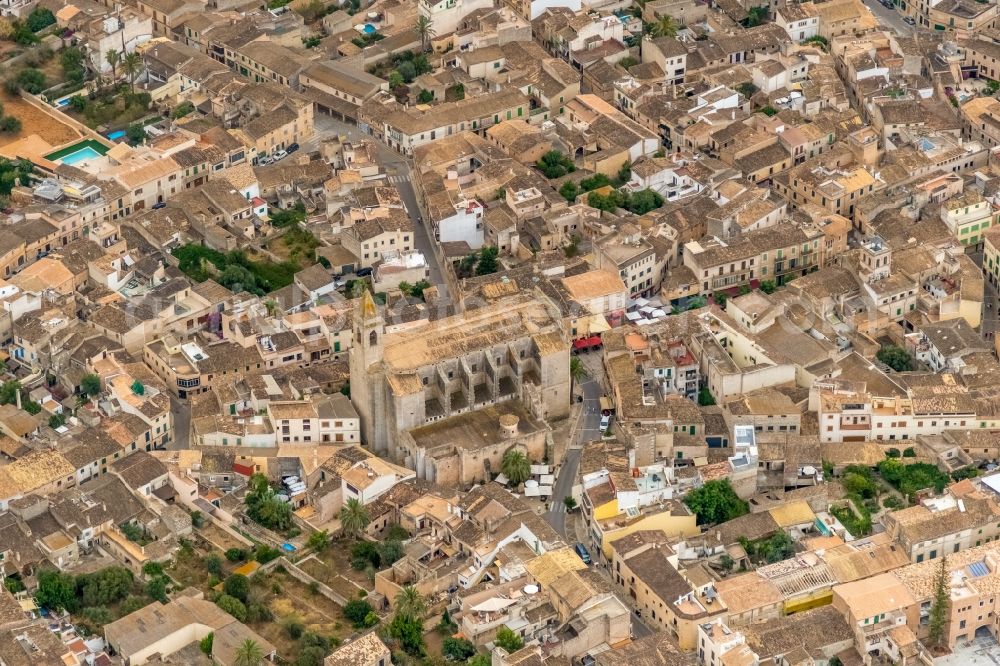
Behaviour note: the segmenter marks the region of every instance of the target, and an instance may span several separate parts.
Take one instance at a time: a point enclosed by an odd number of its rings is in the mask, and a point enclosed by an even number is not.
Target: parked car
[[[609,414],[607,415],[602,415],[600,423],[600,428],[602,432],[606,431],[610,427],[611,419],[611,415]]]
[[[286,152],[287,154],[291,154],[299,150],[300,147],[298,143],[292,143],[286,148]]]
[[[907,16],[903,18],[904,22],[912,26],[916,24],[916,20],[909,16]]]
[[[577,543],[574,547],[575,551],[584,563],[588,565],[591,564],[591,557],[589,553],[585,547],[582,543]]]
[[[372,273],[372,267],[364,267],[366,268],[361,268],[356,271],[356,276],[361,277],[369,277]]]
[[[265,155],[258,158],[257,164],[261,166],[266,166],[271,164],[275,161],[270,155]]]
[[[153,210],[165,208],[167,204],[164,202],[159,202],[155,204],[151,207]]]
[[[278,150],[273,154],[273,158],[275,162],[284,159],[289,154],[284,150]]]

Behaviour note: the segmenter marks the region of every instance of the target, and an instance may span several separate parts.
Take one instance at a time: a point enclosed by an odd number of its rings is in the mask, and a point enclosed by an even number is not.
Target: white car
[[[276,162],[281,160],[287,157],[288,153],[284,150],[278,150],[273,153],[273,160]]]
[[[274,160],[271,156],[265,155],[257,159],[259,160],[256,162],[261,166],[266,166],[272,164]]]

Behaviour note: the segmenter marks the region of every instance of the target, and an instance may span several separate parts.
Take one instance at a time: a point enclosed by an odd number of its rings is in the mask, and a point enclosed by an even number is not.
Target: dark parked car
[[[356,276],[361,277],[369,277],[372,273],[372,267],[364,267],[366,268],[361,268],[356,271]]]
[[[150,207],[153,209],[161,209],[166,207],[166,203],[164,202],[159,202]]]
[[[286,152],[287,154],[291,154],[297,151],[300,147],[298,143],[293,143],[288,146],[287,145]]]

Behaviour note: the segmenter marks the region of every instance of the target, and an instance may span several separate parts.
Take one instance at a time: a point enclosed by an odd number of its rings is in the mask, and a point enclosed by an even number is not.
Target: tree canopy
[[[728,521],[748,513],[749,509],[748,504],[737,496],[728,479],[707,481],[703,486],[688,493],[684,498],[684,502],[697,517],[697,524],[715,524]]]

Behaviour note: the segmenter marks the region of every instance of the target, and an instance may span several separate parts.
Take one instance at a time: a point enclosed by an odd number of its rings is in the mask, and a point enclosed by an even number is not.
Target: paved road
[[[583,409],[576,424],[559,470],[550,504],[550,510],[544,515],[547,522],[570,542],[575,542],[576,538],[573,532],[567,533],[566,510],[563,500],[566,496],[570,496],[577,477],[582,444],[599,436],[600,415],[599,399],[603,394],[603,390],[599,382],[589,376],[580,386],[584,396]]]
[[[182,402],[171,393],[170,398],[171,408],[173,412],[173,416],[174,432],[171,438],[167,443],[165,448],[169,450],[180,450],[189,448],[190,423],[191,413],[190,405]]]
[[[379,158],[388,176],[388,182],[398,190],[405,206],[416,227],[414,247],[423,253],[429,267],[429,281],[440,289],[442,296],[447,296],[447,288],[426,227],[420,221],[420,211],[411,181],[410,163],[406,158],[379,141],[375,141],[379,154]],[[324,114],[318,114],[314,122],[315,130],[313,138],[303,144],[304,150],[316,150],[323,139],[335,136],[345,136],[352,140],[365,138],[372,139],[354,124],[341,121]]]
[[[991,340],[993,335],[1000,329],[1000,295],[997,290],[985,277],[984,272],[984,305],[982,315],[982,323],[980,332],[987,340]],[[982,252],[977,251],[969,254],[974,263],[981,268],[984,256]]]
[[[864,4],[872,11],[875,16],[884,27],[890,29],[903,36],[911,36],[915,30],[915,27],[908,24],[903,21],[903,15],[894,9],[890,9],[881,4],[878,0],[863,0]]]

